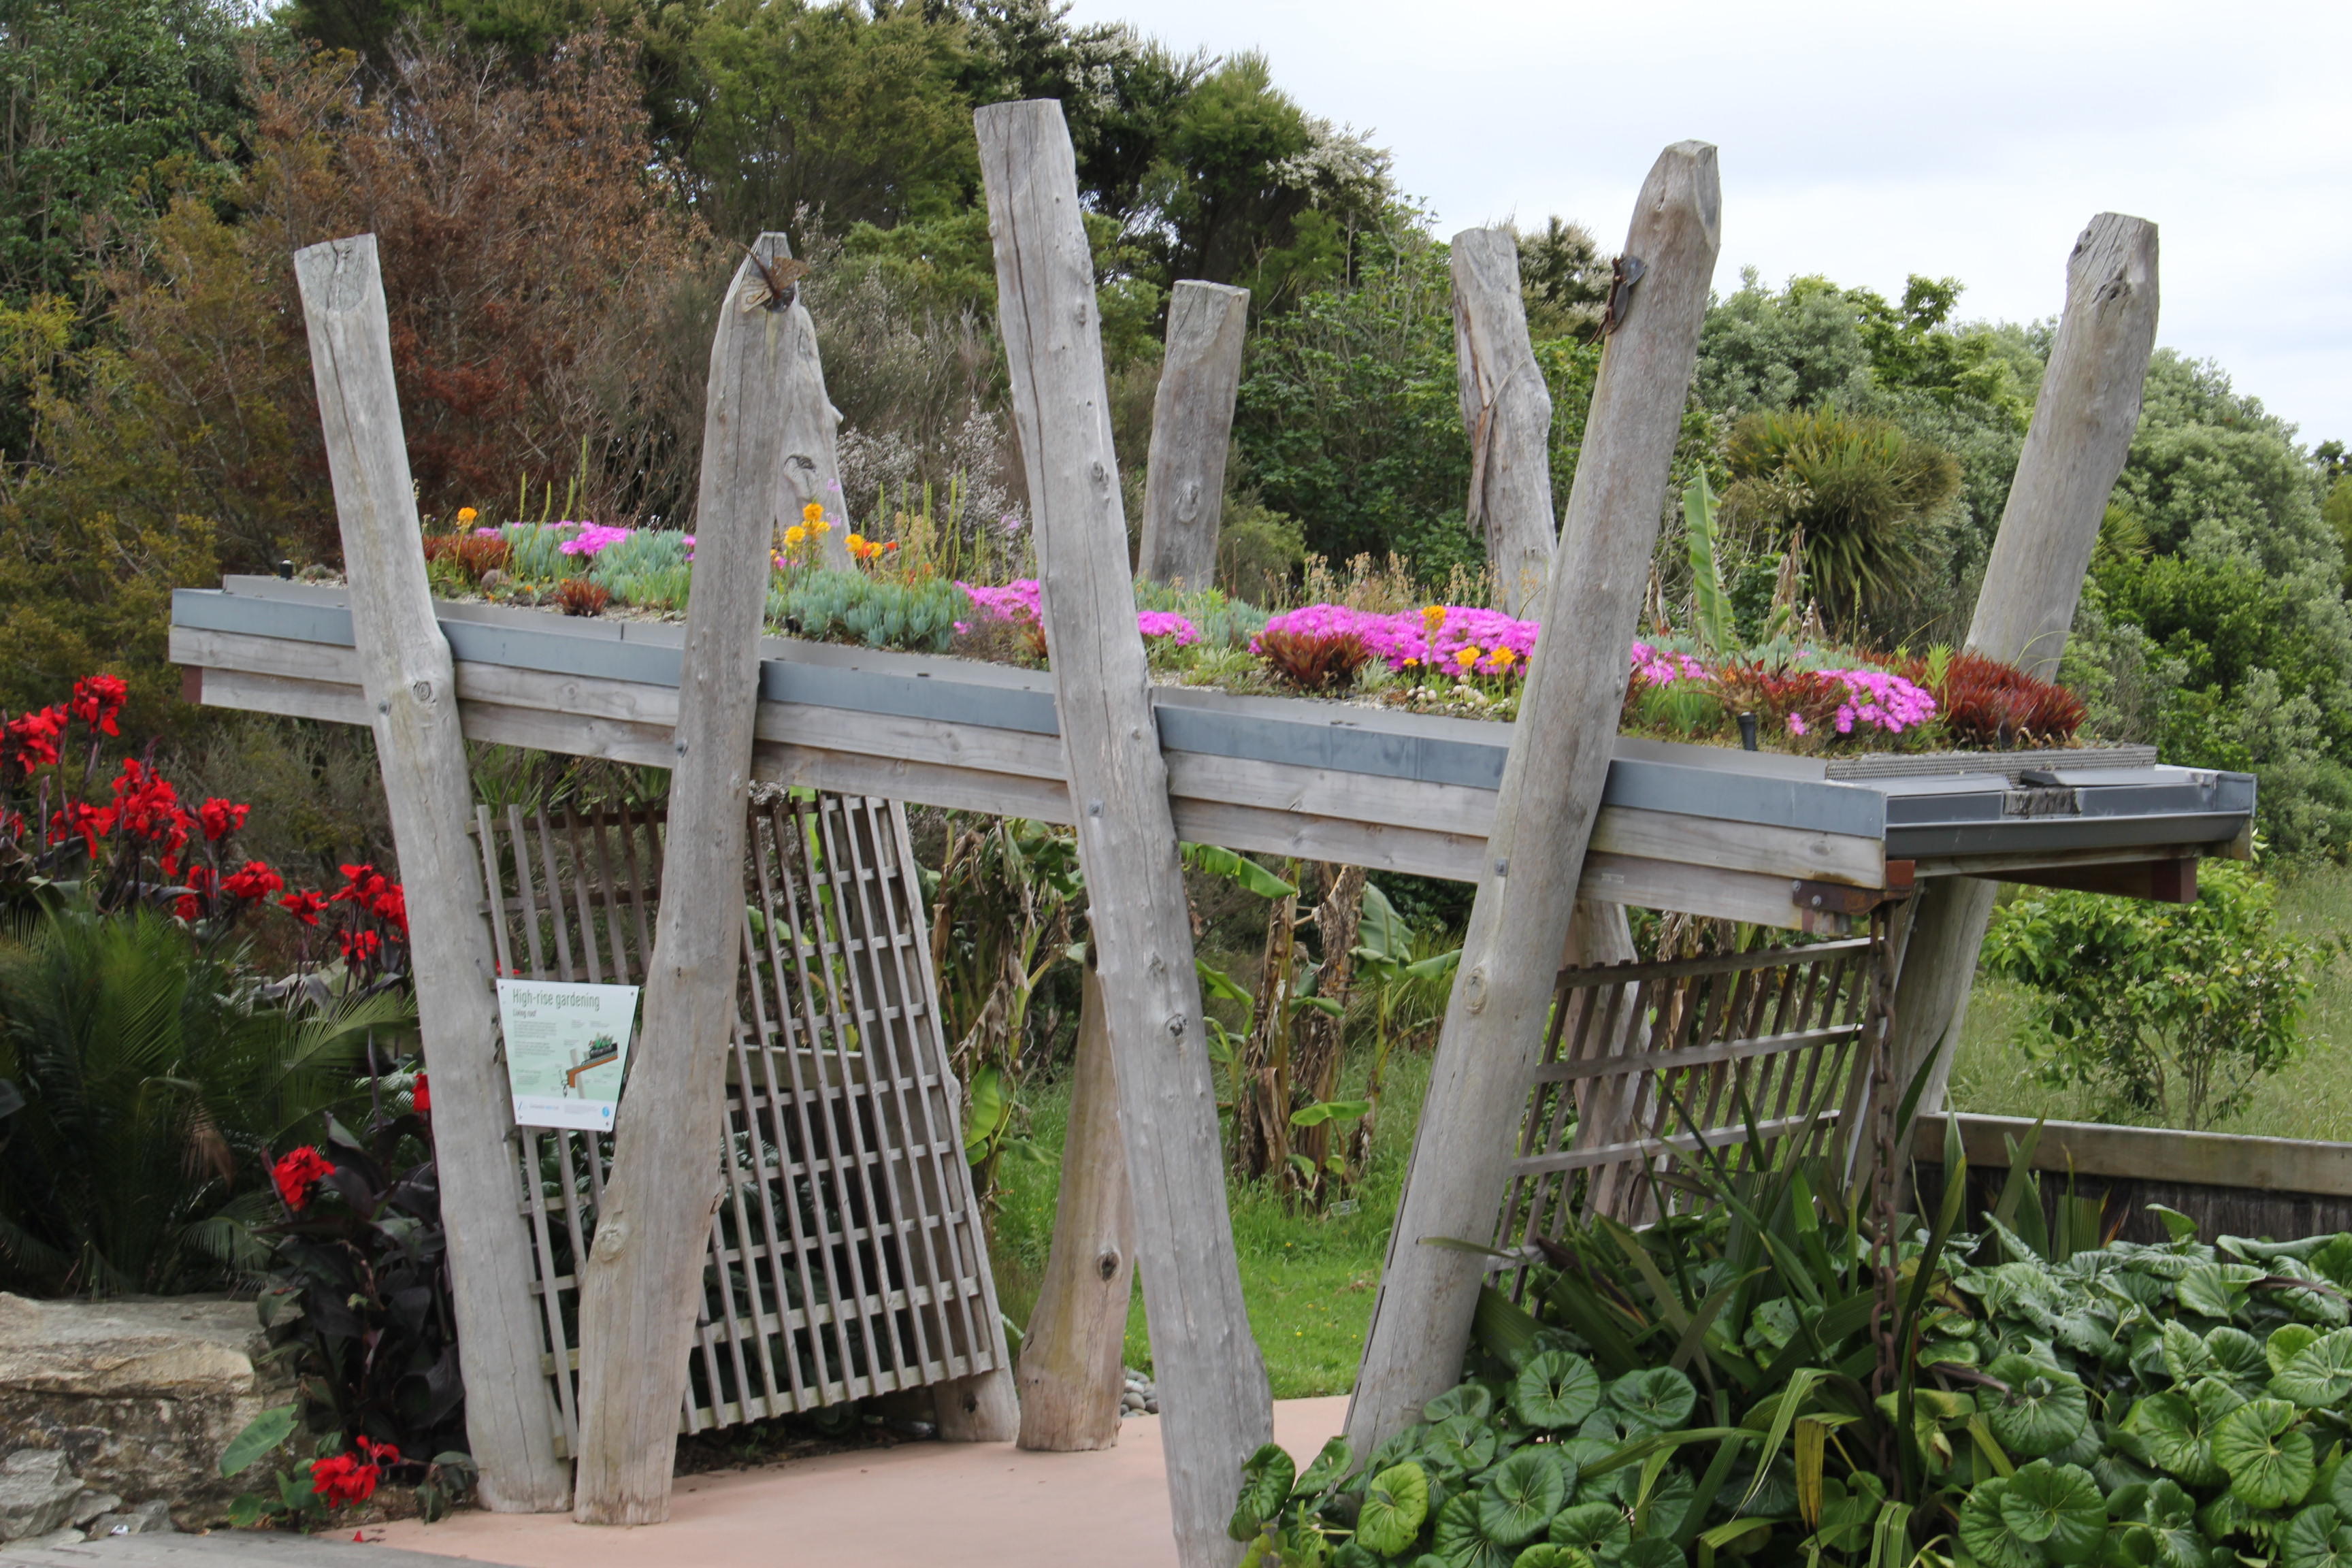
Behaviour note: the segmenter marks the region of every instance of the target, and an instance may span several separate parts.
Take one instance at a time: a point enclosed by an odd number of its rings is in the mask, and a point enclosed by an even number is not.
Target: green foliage
[[[245,1226],[265,1210],[271,1150],[317,1132],[327,1111],[351,1100],[373,1030],[385,1050],[412,1017],[412,1003],[390,993],[342,1000],[320,1008],[264,1000],[226,956],[200,952],[180,923],[142,909],[102,919],[67,906],[47,915],[0,954],[0,1075],[21,1089],[26,1106],[0,1125],[0,1276],[10,1289],[35,1294],[166,1292],[213,1288],[249,1276],[266,1258]]]
[[[870,647],[937,653],[947,651],[954,637],[956,620],[974,614],[971,601],[952,582],[935,579],[909,584],[854,570],[826,570],[810,572],[772,595],[769,618],[772,626],[815,638],[850,641]]]
[[[2184,908],[2066,890],[2034,890],[1997,911],[1983,961],[1989,973],[2034,988],[2027,1043],[2051,1084],[2090,1086],[2133,1111],[2157,1111],[2191,1128],[2207,1126],[2242,1106],[2259,1079],[2291,1061],[2301,1047],[2299,1026],[2315,954],[2308,944],[2276,931],[2274,889],[2241,863],[2211,859],[2201,865],[2198,901]]]

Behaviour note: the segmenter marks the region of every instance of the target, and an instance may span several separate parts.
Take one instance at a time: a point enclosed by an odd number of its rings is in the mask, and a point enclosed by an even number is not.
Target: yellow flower
[[[846,536],[846,543],[853,556],[863,555],[866,542],[860,533],[853,531]]]
[[[1444,606],[1433,605],[1423,607],[1422,614],[1428,634],[1433,636],[1442,628],[1446,616],[1446,612]]]
[[[464,507],[457,511],[457,520],[460,524],[469,526],[474,523],[478,514],[475,508]]]
[[[822,503],[815,501],[812,501],[803,506],[803,512],[804,521],[812,525],[819,524],[823,521],[824,510]]]
[[[796,525],[785,530],[784,540],[788,548],[796,548],[807,539],[807,531],[805,528]]]
[[[1507,646],[1502,646],[1495,649],[1492,655],[1492,663],[1498,671],[1507,668],[1516,657],[1513,649]]]
[[[820,516],[812,520],[814,532],[821,535],[830,531],[832,525]]]
[[[1475,645],[1469,645],[1458,649],[1454,657],[1456,663],[1465,671],[1469,670],[1476,662],[1481,656],[1481,651]]]

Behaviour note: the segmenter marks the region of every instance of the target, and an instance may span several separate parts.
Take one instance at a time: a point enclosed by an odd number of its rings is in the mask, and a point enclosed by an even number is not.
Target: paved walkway
[[[642,1568],[652,1563],[695,1568],[1176,1568],[1157,1416],[1126,1420],[1115,1449],[1092,1454],[1032,1454],[1007,1446],[926,1443],[816,1458],[748,1471],[695,1476],[679,1480],[669,1521],[634,1529],[591,1529],[559,1516],[498,1515],[469,1511],[438,1524],[395,1523],[380,1531],[386,1546],[522,1568]],[[1275,1434],[1303,1467],[1343,1423],[1348,1400],[1342,1396],[1276,1403]]]

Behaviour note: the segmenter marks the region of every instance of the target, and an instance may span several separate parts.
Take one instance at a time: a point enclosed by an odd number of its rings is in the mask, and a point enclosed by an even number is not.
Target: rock
[[[17,1549],[47,1549],[82,1543],[87,1538],[82,1531],[68,1526],[37,1536],[15,1541],[9,1543]]]
[[[86,1526],[89,1538],[95,1540],[119,1534],[172,1533],[177,1531],[165,1500],[154,1499],[98,1517]]]
[[[83,1489],[70,1470],[67,1455],[55,1449],[25,1449],[10,1453],[0,1464],[0,1541],[16,1542],[49,1534],[67,1525]]]
[[[86,1526],[93,1518],[119,1510],[122,1505],[121,1498],[114,1494],[85,1489],[75,1498],[68,1518],[69,1522],[78,1527]]]
[[[38,1447],[61,1452],[81,1480],[76,1489],[164,1499],[202,1508],[219,1506],[253,1485],[253,1472],[230,1481],[218,1475],[217,1459],[228,1442],[265,1408],[292,1402],[294,1388],[281,1363],[263,1360],[268,1348],[253,1303],[204,1297],[88,1301],[41,1301],[0,1292],[0,1450]]]

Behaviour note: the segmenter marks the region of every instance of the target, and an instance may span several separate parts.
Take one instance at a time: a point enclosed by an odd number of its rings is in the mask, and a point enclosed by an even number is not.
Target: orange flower
[[[1454,657],[1457,664],[1466,672],[1474,667],[1481,656],[1481,651],[1475,645],[1467,645],[1457,650]]]

